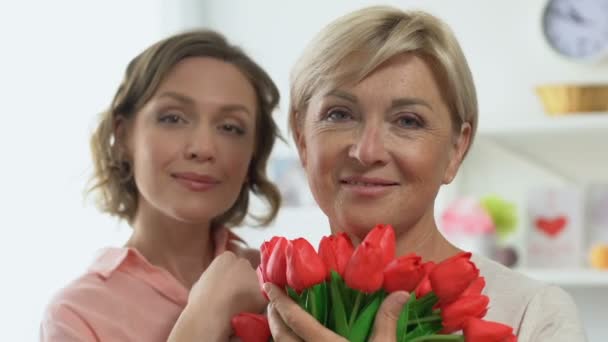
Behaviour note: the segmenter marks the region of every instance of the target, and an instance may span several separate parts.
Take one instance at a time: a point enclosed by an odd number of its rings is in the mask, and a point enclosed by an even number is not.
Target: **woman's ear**
[[[121,150],[124,155],[129,156],[131,155],[131,147],[130,138],[131,134],[127,134],[131,124],[130,120],[121,115],[116,115],[113,121],[113,137],[114,141],[113,143],[117,148]]]
[[[471,140],[472,130],[470,123],[464,122],[461,126],[460,131],[458,135],[454,141],[451,147],[449,164],[444,174],[443,183],[448,184],[452,182],[455,177],[467,151],[469,149]]]

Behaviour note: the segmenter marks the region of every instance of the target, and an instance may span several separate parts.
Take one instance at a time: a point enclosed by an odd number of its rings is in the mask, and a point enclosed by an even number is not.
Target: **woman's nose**
[[[381,124],[364,124],[359,131],[349,151],[349,156],[355,159],[365,166],[382,165],[386,164],[388,161],[389,155],[385,145],[386,132],[384,132]]]
[[[202,125],[191,132],[187,145],[185,148],[185,159],[202,162],[215,160],[217,151],[216,138],[213,128]]]

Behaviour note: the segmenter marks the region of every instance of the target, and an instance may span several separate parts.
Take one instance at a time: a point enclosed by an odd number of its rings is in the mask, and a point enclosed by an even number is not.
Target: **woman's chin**
[[[179,222],[190,225],[206,225],[210,223],[212,217],[219,216],[210,214],[212,213],[202,212],[200,209],[196,210],[189,210],[182,208],[173,211],[172,215],[173,219]]]
[[[336,225],[337,226],[331,225],[336,228],[331,230],[335,233],[340,232],[344,232],[349,235],[353,241],[353,243],[357,244],[364,239],[367,234],[380,222],[371,223],[371,221],[351,220],[353,221],[346,221],[342,224]]]

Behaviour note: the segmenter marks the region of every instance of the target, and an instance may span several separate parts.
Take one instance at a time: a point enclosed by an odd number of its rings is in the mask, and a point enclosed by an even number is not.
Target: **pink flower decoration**
[[[472,198],[466,197],[457,200],[450,204],[441,217],[441,225],[444,232],[449,235],[457,233],[471,235],[478,235],[492,233],[496,230],[491,217],[478,201]]]

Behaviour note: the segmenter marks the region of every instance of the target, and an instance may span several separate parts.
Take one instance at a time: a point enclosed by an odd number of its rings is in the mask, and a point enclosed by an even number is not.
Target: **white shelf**
[[[537,118],[524,121],[509,121],[498,124],[484,125],[483,120],[480,124],[478,134],[483,136],[508,137],[519,137],[529,135],[554,136],[566,134],[567,135],[580,135],[585,134],[606,133],[608,130],[608,112],[593,112],[591,113],[574,113],[566,115],[551,116],[543,115]]]
[[[500,125],[486,126],[480,125],[478,139],[473,145],[473,149],[481,149],[498,147],[509,153],[516,155],[520,158],[528,161],[572,183],[601,182],[608,181],[608,112],[603,113],[583,113],[554,117],[546,116],[524,122],[511,122]]]
[[[519,268],[516,270],[530,277],[544,282],[566,287],[604,287],[608,288],[608,270],[578,269],[541,269]]]

